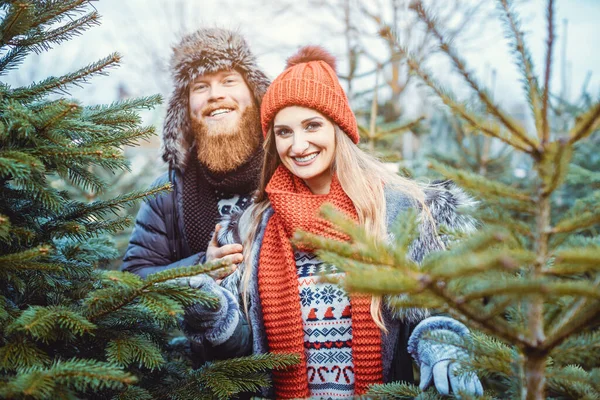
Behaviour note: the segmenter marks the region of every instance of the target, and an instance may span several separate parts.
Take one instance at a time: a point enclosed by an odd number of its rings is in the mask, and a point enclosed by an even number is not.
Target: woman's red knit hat
[[[347,97],[336,75],[336,59],[321,46],[304,46],[298,52],[287,60],[286,69],[272,82],[263,98],[261,106],[261,119],[263,134],[265,138],[277,113],[282,109],[289,106],[300,106],[310,108],[318,111],[336,123],[351,139],[354,143],[358,143],[359,136],[356,118],[349,105]]]

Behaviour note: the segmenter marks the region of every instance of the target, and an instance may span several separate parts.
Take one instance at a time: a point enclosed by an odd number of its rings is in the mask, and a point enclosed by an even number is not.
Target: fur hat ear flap
[[[270,85],[270,81],[268,77],[261,71],[257,69],[247,70],[245,76],[248,86],[252,89],[253,95],[258,104],[259,108],[262,101],[264,95]]]
[[[168,108],[163,128],[162,159],[171,166],[176,167],[184,167],[186,160],[186,155],[191,143],[187,143],[185,132],[191,132],[191,127],[188,108],[189,106],[187,87],[177,87],[173,92],[169,101]]]

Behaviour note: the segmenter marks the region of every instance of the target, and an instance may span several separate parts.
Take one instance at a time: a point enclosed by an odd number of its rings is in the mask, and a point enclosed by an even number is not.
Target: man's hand
[[[243,248],[241,244],[231,244],[220,246],[217,241],[217,235],[221,227],[218,223],[215,228],[215,231],[209,244],[206,253],[206,262],[221,260],[234,265],[234,268],[224,268],[212,271],[208,274],[215,279],[218,285],[221,281],[221,280],[235,271],[236,267],[235,265],[243,261],[243,253],[242,255]]]

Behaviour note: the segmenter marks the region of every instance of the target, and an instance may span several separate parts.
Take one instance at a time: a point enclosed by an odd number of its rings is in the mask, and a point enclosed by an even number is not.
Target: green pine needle
[[[64,306],[49,306],[45,307],[37,306],[31,306],[20,315],[11,325],[7,327],[7,332],[13,332],[20,331],[28,334],[34,338],[46,342],[50,342],[56,339],[56,330],[61,329],[80,336],[86,333],[90,333],[96,329],[96,326],[80,314]]]
[[[23,371],[0,388],[0,396],[7,398],[15,398],[34,395],[35,399],[55,399],[55,391],[59,391],[65,386],[79,391],[112,389],[117,390],[136,383],[137,379],[129,373],[125,372],[119,367],[113,364],[92,360],[81,360],[73,359],[65,361],[56,361],[48,368],[33,367]]]
[[[134,363],[136,363],[141,367],[147,368],[153,370],[162,366],[165,362],[160,349],[157,344],[152,341],[147,335],[135,335],[128,337],[123,337],[119,339],[114,339],[109,342],[106,351],[108,361],[124,367]]]
[[[25,337],[19,336],[13,339],[0,348],[0,370],[7,371],[15,371],[36,366],[48,366],[51,360],[47,353],[46,353]]]

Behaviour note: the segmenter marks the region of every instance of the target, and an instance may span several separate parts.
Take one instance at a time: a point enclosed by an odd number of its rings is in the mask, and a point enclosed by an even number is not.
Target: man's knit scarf
[[[304,347],[302,320],[295,259],[290,239],[296,230],[303,230],[341,241],[348,241],[349,238],[333,229],[330,223],[318,216],[320,206],[329,202],[352,218],[357,219],[357,215],[352,202],[334,175],[329,194],[325,195],[313,195],[305,184],[281,165],[268,184],[266,190],[274,212],[267,225],[260,253],[258,273],[258,286],[269,350],[275,353],[298,353],[301,357],[301,363],[285,370],[273,371],[275,393],[277,398],[300,398],[309,396],[306,362]],[[370,312],[371,297],[364,295],[351,295],[352,321],[352,351],[355,374],[355,391],[357,395],[364,393],[369,385],[382,382],[381,340],[380,331],[372,319]]]
[[[257,188],[259,179],[263,153],[262,148],[258,151],[244,164],[233,171],[225,173],[214,173],[198,161],[196,155],[197,150],[194,146],[190,152],[190,157],[183,179],[183,206],[185,231],[188,244],[193,253],[205,252],[216,224],[221,216],[218,209],[218,201],[224,198],[231,197],[236,194],[248,195]]]

